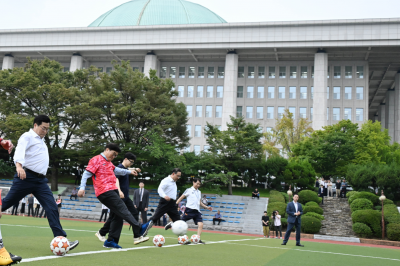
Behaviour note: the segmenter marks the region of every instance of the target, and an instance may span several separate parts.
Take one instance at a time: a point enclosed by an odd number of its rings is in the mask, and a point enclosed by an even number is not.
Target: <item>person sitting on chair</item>
[[[259,192],[257,188],[252,192],[252,198],[253,200],[256,196],[259,200]]]
[[[218,221],[218,225],[220,225],[221,222],[226,220],[223,220],[221,215],[219,210],[214,216],[213,221],[213,225],[215,225],[215,222]]]

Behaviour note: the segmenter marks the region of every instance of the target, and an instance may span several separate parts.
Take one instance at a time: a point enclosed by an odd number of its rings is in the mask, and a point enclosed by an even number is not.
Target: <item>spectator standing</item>
[[[34,201],[34,209],[35,207],[34,217],[38,218],[37,217],[39,216],[40,204],[38,200],[37,200],[35,196]]]
[[[264,211],[264,215],[262,217],[262,222],[264,238],[266,237],[269,238],[269,228],[270,226],[269,221],[270,223],[269,219],[269,216],[268,216],[266,211]]]
[[[336,195],[338,199],[340,195],[341,186],[341,183],[339,179],[336,181]]]
[[[259,192],[257,188],[252,192],[252,198],[253,200],[256,196],[259,200]]]
[[[215,222],[218,221],[218,225],[220,225],[221,222],[226,220],[223,220],[219,210],[218,211],[214,216],[213,221],[213,225],[215,225]]]
[[[31,216],[31,213],[33,217],[34,215],[34,199],[33,194],[30,194],[30,197],[28,197],[28,216]]]
[[[25,209],[26,201],[26,197],[22,198],[21,202],[21,206],[20,213],[22,216],[25,216]]]
[[[17,202],[14,206],[13,204],[12,213],[11,215],[16,215],[17,217],[18,213],[19,202]]]
[[[149,191],[145,189],[144,190],[144,185],[145,185],[143,181],[140,181],[139,185],[139,189],[138,189],[134,191],[134,201],[135,207],[137,210],[137,211],[141,213],[142,223],[147,223],[147,213],[149,201]]]
[[[332,185],[333,185],[331,181],[329,179],[328,181],[328,185],[327,183],[328,189],[328,195],[327,196],[329,197],[333,197]]]
[[[318,190],[318,196],[322,198],[322,204],[324,204],[324,199],[323,201],[324,197],[324,189],[322,183],[320,187]]]
[[[280,234],[280,238],[281,240],[282,238],[282,230],[281,219],[281,215],[279,215],[279,211],[274,211],[273,214],[273,219],[276,235],[275,239],[276,238],[277,239],[279,238],[278,235],[278,230]]]
[[[282,244],[280,245],[286,245],[289,239],[291,232],[294,226],[296,229],[296,246],[304,247],[305,246],[300,243],[301,221],[301,215],[303,214],[303,210],[302,206],[298,201],[299,197],[296,193],[293,197],[293,201],[288,203],[287,205],[286,212],[288,215],[288,225],[286,233]]]
[[[78,166],[75,171],[75,177],[76,175],[75,181],[76,182],[73,184],[78,185],[80,184],[80,182],[82,175],[82,170],[78,167],[80,166]]]
[[[78,189],[74,188],[71,193],[70,199],[71,201],[73,196],[74,197],[76,201],[77,199],[77,190]]]
[[[163,226],[166,226],[168,222],[168,218],[169,218],[167,214],[164,214],[163,217]]]
[[[104,221],[105,223],[107,219],[107,215],[109,211],[109,208],[107,207],[103,204],[102,205],[102,211],[99,221],[100,223],[104,214]]]
[[[56,203],[58,208],[58,212],[60,215],[60,211],[62,207],[62,201],[61,194],[59,194],[57,200],[56,198]]]
[[[341,197],[344,198],[346,197],[347,184],[345,179],[344,178],[341,184]]]
[[[315,187],[318,188],[319,188],[319,182],[318,177],[316,180]]]
[[[324,181],[324,195],[325,197],[329,194],[327,193],[328,191],[328,181]]]

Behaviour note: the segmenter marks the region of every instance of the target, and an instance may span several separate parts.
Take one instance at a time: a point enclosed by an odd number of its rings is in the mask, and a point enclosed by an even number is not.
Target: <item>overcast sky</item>
[[[400,17],[400,0],[331,0],[327,1],[319,0],[209,0],[192,0],[190,1],[203,5],[216,13],[229,22],[249,22],[272,21],[314,20],[329,19],[347,19],[370,18],[387,18]],[[86,27],[98,17],[109,10],[129,0],[16,0],[0,0],[0,29],[40,28],[63,27]]]

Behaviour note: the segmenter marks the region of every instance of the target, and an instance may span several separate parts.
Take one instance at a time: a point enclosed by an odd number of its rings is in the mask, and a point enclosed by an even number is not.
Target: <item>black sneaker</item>
[[[166,229],[164,230],[167,230],[171,228],[172,228],[172,226],[173,222],[169,222],[164,228]]]
[[[70,249],[70,251],[77,247],[79,243],[79,241],[77,240],[75,241],[69,241]]]
[[[207,244],[201,240],[196,244]]]
[[[19,256],[14,255],[11,253],[9,253],[11,260],[12,258],[13,263],[11,264],[18,263],[23,259]]]
[[[184,243],[184,245],[188,245],[192,243],[189,241],[188,241]]]

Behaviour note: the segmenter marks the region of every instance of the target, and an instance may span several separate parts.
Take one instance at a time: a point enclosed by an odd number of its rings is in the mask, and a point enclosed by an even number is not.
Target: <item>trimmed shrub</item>
[[[392,223],[394,224],[389,224],[387,227],[387,236],[389,240],[396,241],[400,241],[400,224],[396,224]]]
[[[373,204],[374,205],[378,205],[379,203],[379,198],[375,194],[368,192],[358,192],[358,193],[351,195],[348,201],[350,205],[354,200],[361,198],[365,198],[370,200]]]
[[[271,190],[273,191],[270,191],[269,203],[280,202],[285,203],[285,197],[279,192],[275,190]]]
[[[361,199],[356,199],[352,202],[350,206],[351,210],[351,212],[357,211],[358,210],[373,209],[373,205],[371,201],[367,199],[363,198],[359,198]]]
[[[319,219],[312,217],[307,216],[303,216],[301,219],[301,231],[305,233],[314,234],[318,233],[320,231],[321,227],[321,222]]]
[[[309,190],[303,190],[298,193],[299,197],[299,202],[302,204],[306,204],[308,202],[312,201],[318,203],[319,203],[319,198],[317,193],[313,191]]]
[[[279,211],[279,213],[283,218],[286,214],[286,203],[280,202],[273,202],[268,204],[267,212],[268,216],[272,217],[271,216],[273,211]]]
[[[318,203],[311,201],[309,202],[308,202],[304,205],[307,206],[312,206],[319,207]]]
[[[382,209],[382,207],[378,205],[373,208],[376,210],[381,211]]]
[[[283,192],[281,192],[281,193],[285,199],[285,202],[288,203],[289,201],[289,195],[287,193]]]
[[[370,228],[366,224],[362,223],[354,223],[352,227],[353,231],[359,236],[361,237],[368,238],[372,237],[372,232]]]
[[[389,205],[384,205],[384,218],[386,223],[396,223],[396,221],[399,221],[400,217],[400,213],[399,213],[396,205],[392,204],[387,204]]]
[[[306,216],[308,216],[316,218],[320,220],[320,221],[323,220],[324,220],[324,216],[314,212],[307,212],[307,213],[303,215],[303,217]]]
[[[318,197],[318,202],[316,203],[321,204],[322,202],[322,198],[320,197]]]
[[[286,228],[287,226],[287,219],[285,218],[281,218],[281,220],[282,228]]]
[[[352,213],[352,219],[353,223],[363,223],[367,225],[372,231],[375,236],[379,236],[381,232],[381,216],[379,212],[375,210],[359,210]]]
[[[303,214],[305,214],[309,212],[313,212],[318,214],[323,215],[323,209],[320,207],[311,206],[307,206],[303,208]]]
[[[384,217],[386,223],[390,224],[394,223],[395,224],[400,224],[400,215],[392,215],[394,216],[390,216]]]
[[[346,198],[348,198],[348,199],[353,195],[359,193],[356,191],[350,191],[346,193]]]
[[[385,199],[383,202],[384,205],[394,205],[394,202],[393,201],[389,199]]]

